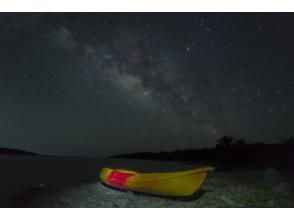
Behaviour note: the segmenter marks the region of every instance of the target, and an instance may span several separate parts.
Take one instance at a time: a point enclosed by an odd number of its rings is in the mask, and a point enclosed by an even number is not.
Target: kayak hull
[[[112,187],[117,188],[123,190],[127,190],[146,193],[155,195],[166,196],[181,197],[185,196],[189,196],[195,193],[201,186],[205,180],[209,172],[213,171],[214,169],[212,166],[203,168],[185,171],[165,173],[138,173],[133,171],[105,168],[101,169],[100,178],[103,183]]]

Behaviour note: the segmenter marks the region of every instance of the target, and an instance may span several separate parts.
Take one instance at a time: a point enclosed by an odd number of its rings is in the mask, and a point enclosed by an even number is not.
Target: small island
[[[39,155],[36,153],[27,151],[18,149],[6,148],[0,148],[0,155]]]

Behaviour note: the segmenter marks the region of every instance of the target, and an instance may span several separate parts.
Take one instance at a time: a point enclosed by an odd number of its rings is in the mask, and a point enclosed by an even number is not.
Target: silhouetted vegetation
[[[0,149],[0,155],[38,155],[38,154],[31,152],[26,151],[17,149],[1,148]]]
[[[268,144],[260,142],[254,142],[250,143],[243,139],[234,140],[231,136],[226,135],[217,140],[217,145],[213,148],[193,149],[176,150],[169,152],[140,152],[129,154],[121,154],[112,157],[117,158],[142,159],[153,160],[166,160],[189,161],[195,161],[216,164],[224,164],[250,168],[264,168],[271,167],[281,169],[293,170],[294,166],[294,138],[281,139],[279,143]]]

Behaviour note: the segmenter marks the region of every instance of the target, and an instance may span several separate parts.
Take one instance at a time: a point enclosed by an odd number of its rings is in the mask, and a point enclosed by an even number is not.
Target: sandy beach
[[[294,207],[292,196],[292,188],[291,181],[287,180],[272,181],[264,180],[264,170],[245,170],[236,168],[226,169],[220,167],[207,178],[200,191],[191,197],[178,199],[159,197],[143,194],[119,191],[105,186],[99,181],[99,173],[102,167],[121,168],[135,170],[139,172],[163,172],[183,170],[189,169],[201,166],[200,164],[183,162],[153,161],[98,158],[81,158],[38,156],[1,156],[0,163],[0,167],[2,176],[1,181],[1,199],[0,203],[1,207]]]

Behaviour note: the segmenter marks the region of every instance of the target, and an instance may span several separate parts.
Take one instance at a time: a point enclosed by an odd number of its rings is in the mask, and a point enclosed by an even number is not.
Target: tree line
[[[193,161],[216,164],[224,164],[250,168],[266,168],[271,167],[280,169],[293,170],[294,166],[294,139],[290,138],[280,139],[280,142],[268,144],[261,142],[249,142],[244,139],[234,139],[232,136],[226,135],[218,139],[214,148],[204,148],[200,149],[196,148],[192,148],[172,151],[148,152],[137,152],[129,154],[120,154],[111,157],[116,158],[141,159],[152,160],[161,160],[184,161]]]

